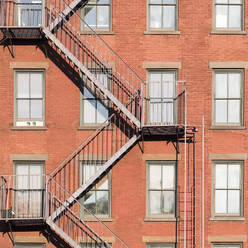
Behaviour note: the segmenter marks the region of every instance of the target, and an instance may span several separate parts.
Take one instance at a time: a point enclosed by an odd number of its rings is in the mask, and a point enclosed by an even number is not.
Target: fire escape
[[[0,44],[7,47],[14,58],[15,54],[15,46],[20,41],[24,43],[31,40],[49,57],[50,52],[55,53],[79,78],[76,83],[80,90],[84,87],[99,98],[104,106],[111,109],[108,119],[85,140],[49,175],[31,175],[28,180],[27,175],[7,175],[1,176],[0,192],[0,231],[8,234],[14,244],[13,232],[22,231],[39,231],[58,247],[75,247],[80,248],[82,243],[87,247],[112,247],[104,238],[110,236],[115,236],[114,247],[128,247],[126,243],[122,240],[93,214],[89,212],[95,222],[85,222],[80,217],[82,211],[88,211],[81,202],[82,198],[109,173],[115,164],[135,145],[153,139],[162,139],[173,143],[178,157],[180,143],[191,144],[195,143],[194,127],[188,127],[185,121],[186,91],[184,83],[177,82],[177,93],[170,103],[175,106],[176,112],[172,122],[155,124],[145,124],[145,112],[146,106],[157,103],[145,97],[146,83],[113,51],[109,45],[88,26],[89,34],[83,36],[75,27],[82,25],[87,25],[80,16],[79,11],[86,4],[88,0],[75,0],[70,2],[66,0],[20,1],[12,1],[0,0]],[[195,208],[184,209],[182,216],[178,210],[176,230],[178,247],[196,247],[195,233],[196,225],[194,214]],[[188,195],[186,200],[193,206],[195,186],[194,168],[187,171],[192,176],[187,189]],[[92,169],[83,171],[85,177],[82,184],[80,161],[84,161]],[[45,186],[41,189],[36,183],[25,183],[29,181],[43,181]],[[180,203],[183,197],[178,197],[176,209],[181,210],[184,206]],[[177,186],[176,195],[183,193]],[[99,72],[105,76],[99,77]],[[194,150],[192,161],[194,165]],[[110,83],[105,83],[107,78]]]

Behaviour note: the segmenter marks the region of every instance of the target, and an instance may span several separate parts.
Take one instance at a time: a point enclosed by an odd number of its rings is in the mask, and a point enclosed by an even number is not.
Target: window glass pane
[[[228,76],[228,78],[229,98],[240,98],[240,94],[241,84],[240,86],[241,80],[241,74],[237,73],[229,73]]]
[[[169,102],[163,104],[163,122],[166,123],[173,123],[173,103],[171,99],[171,103],[167,103]],[[168,101],[170,100],[165,100]]]
[[[161,115],[162,109],[161,100],[152,99],[154,100],[150,100],[150,122],[153,123],[158,123],[162,121],[162,115],[161,117],[162,113]]]
[[[229,6],[229,28],[235,28],[240,29],[241,27],[241,6]]]
[[[88,99],[88,98],[93,99],[94,99],[94,97],[92,93],[85,87],[83,89],[83,98]]]
[[[17,100],[17,118],[29,118],[29,100]]]
[[[106,119],[107,121],[108,115],[108,109],[99,101],[97,101],[97,118],[96,122],[99,123],[103,123]]]
[[[96,204],[96,198],[95,191],[91,191],[87,193],[86,194],[84,200],[84,207],[91,212],[91,213],[96,214],[95,208]],[[90,214],[86,212],[88,211],[85,211],[85,214]]]
[[[215,190],[215,212],[216,214],[220,214],[227,213],[227,191],[225,190]]]
[[[162,167],[163,173],[163,179],[162,188],[165,189],[174,189],[174,166],[164,166]]]
[[[163,28],[168,29],[175,29],[175,6],[163,6]]]
[[[175,200],[174,193],[175,195],[174,191],[164,191],[163,194],[163,213],[166,214],[173,214],[174,212],[174,198]]]
[[[228,193],[228,213],[237,214],[241,213],[240,212],[240,191],[238,190],[229,190]]]
[[[28,180],[29,170],[27,165],[17,165],[16,168],[16,188],[19,189],[27,189],[28,187]]]
[[[216,164],[215,167],[215,188],[222,189],[220,188],[225,189],[227,188],[227,165],[225,164]]]
[[[97,0],[97,4],[109,4],[110,2],[110,0]]]
[[[110,88],[109,85],[109,81],[107,75],[108,74],[98,73],[97,72],[96,77],[101,83],[103,83],[104,86],[109,89]]]
[[[154,98],[161,97],[161,85],[160,81],[153,81],[149,84],[150,86],[150,97],[156,97]]]
[[[42,100],[31,100],[31,118],[42,118]]]
[[[242,2],[242,0],[229,0],[229,4],[241,4]]]
[[[216,108],[215,117],[216,123],[227,123],[227,101],[225,100],[216,100]]]
[[[28,98],[29,96],[29,74],[27,73],[17,73],[17,97],[22,98]]]
[[[174,86],[175,74],[167,73],[162,75],[162,83],[163,89],[162,87],[163,93],[162,97],[173,97],[174,95]]]
[[[224,74],[217,73],[216,76],[216,98],[227,98],[227,75],[226,73]]]
[[[96,210],[97,214],[107,215],[109,212],[109,196],[108,191],[97,191],[96,194],[96,208],[97,208]]]
[[[228,6],[217,5],[216,8],[216,27],[219,28],[227,28],[228,22],[227,24],[228,18]]]
[[[84,100],[83,104],[84,108],[83,115],[83,119],[84,123],[96,123],[96,101],[94,100]]]
[[[161,212],[161,191],[150,191],[150,213],[153,214],[160,214]]]
[[[229,100],[228,103],[228,122],[231,123],[240,123],[240,101],[238,100]]]
[[[216,0],[216,3],[228,3],[228,0]]]
[[[162,20],[162,6],[150,6],[150,28],[161,28]]]
[[[162,2],[162,0],[150,0],[150,3],[153,4],[161,4]]]
[[[42,187],[42,166],[37,164],[38,165],[30,165],[30,188],[35,189],[41,189]]]
[[[108,190],[109,186],[108,188],[108,176],[105,176],[104,178],[100,180],[101,181],[97,183],[96,188],[97,189],[102,190],[106,189],[104,190]]]
[[[99,167],[97,166],[100,166],[95,163],[89,163],[87,164],[83,164],[82,169],[83,167],[83,180],[82,184],[86,182],[91,176],[93,176]]]
[[[176,0],[163,0],[163,4],[176,4]]]
[[[85,13],[84,20],[90,27],[95,28],[96,28],[96,6],[87,6],[84,8]],[[87,27],[86,24],[85,27]]]
[[[30,90],[31,88],[30,97],[33,98],[42,98],[42,74],[40,73],[31,73],[30,76]]]
[[[109,27],[109,7],[107,6],[98,6],[97,9],[97,28],[102,29],[108,29]]]
[[[149,174],[150,178],[149,176],[149,184],[150,182],[149,187],[151,189],[161,189],[161,166],[157,165],[150,165],[149,168],[150,169]]]
[[[228,188],[231,189],[231,188],[234,189],[239,189],[240,187],[240,165],[236,164],[229,164],[228,167]]]

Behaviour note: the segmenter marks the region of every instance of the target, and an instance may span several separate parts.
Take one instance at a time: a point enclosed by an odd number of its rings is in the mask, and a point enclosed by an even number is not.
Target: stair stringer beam
[[[73,204],[73,202],[87,190],[90,186],[95,184],[96,181],[103,175],[104,175],[107,170],[120,158],[125,154],[127,150],[131,148],[141,136],[142,135],[135,135],[123,146],[106,162],[94,175],[94,176],[89,179],[88,182],[79,187],[63,204],[64,205],[60,207],[49,217],[53,220],[57,218],[64,211],[66,211],[66,207],[68,207]]]
[[[48,218],[46,221],[46,222],[50,227],[52,229],[62,238],[66,241],[66,243],[70,245],[71,247],[76,248],[81,248],[81,246],[79,245],[71,238],[56,225],[52,220]]]
[[[67,20],[67,18],[70,18],[70,14],[73,13],[74,13],[78,10],[77,9],[87,4],[88,2],[88,0],[75,0],[69,4],[60,14],[62,16],[57,17],[48,27],[49,31],[51,32],[55,32],[57,30],[61,23],[63,23],[64,19]]]
[[[137,128],[141,128],[141,124],[140,122],[136,117],[132,115],[130,111],[122,104],[119,101],[109,90],[105,88],[103,84],[97,79],[95,77],[71,52],[51,33],[48,29],[43,27],[42,30],[48,39],[49,39],[67,56],[69,60],[77,66],[80,71],[88,77],[95,86],[96,87],[100,89],[103,95],[112,101],[128,118]]]

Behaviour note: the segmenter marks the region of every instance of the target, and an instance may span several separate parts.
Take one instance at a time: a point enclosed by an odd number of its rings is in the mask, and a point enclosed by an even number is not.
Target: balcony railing
[[[40,0],[24,1],[23,0],[18,2],[12,1],[10,1],[0,0],[0,26],[7,26],[12,27],[10,26],[21,27],[37,27],[41,25],[42,21],[42,3]]]

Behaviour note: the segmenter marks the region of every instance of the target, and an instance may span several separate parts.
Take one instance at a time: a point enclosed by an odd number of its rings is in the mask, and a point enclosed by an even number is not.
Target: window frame
[[[150,243],[146,243],[146,248],[158,248],[156,247],[160,248],[162,247],[165,248],[175,248],[175,243],[167,242],[148,242]]]
[[[244,69],[213,69],[212,78],[213,85],[212,89],[212,126],[215,127],[221,127],[225,126],[230,128],[231,127],[242,127],[244,124]],[[216,99],[224,99],[228,100],[226,101],[236,99],[236,100],[239,98],[216,98],[216,75],[219,74],[223,74],[221,73],[226,73],[227,75],[230,73],[239,73],[241,77],[239,78],[241,79],[240,86],[240,122],[238,123],[228,123],[228,110],[227,113],[227,122],[225,123],[217,123],[216,120]]]
[[[41,215],[39,218],[44,218],[44,206],[45,198],[44,200],[45,186],[45,161],[35,160],[36,161],[28,160],[15,160],[17,161],[13,161],[13,175],[17,175],[17,166],[20,165],[24,165],[29,167],[31,165],[36,165],[41,167],[42,172],[41,176],[42,182],[42,188],[40,189],[41,195]],[[16,197],[16,193],[17,193],[16,191],[13,195],[13,209],[18,216],[18,212],[16,209],[16,201],[17,203]],[[14,178],[13,184],[15,189],[17,189],[17,178]],[[28,176],[28,184],[30,184],[30,170],[27,176]],[[25,214],[26,217],[31,218],[30,215],[26,216]],[[28,204],[29,207],[30,205],[30,203],[26,203]],[[35,216],[34,218],[38,218],[39,217]],[[23,216],[25,215],[20,215]]]
[[[227,248],[231,247],[236,248],[241,248],[243,247],[243,243],[239,242],[215,242],[211,244],[211,248],[222,248],[229,247]]]
[[[244,161],[238,160],[216,160],[212,161],[212,186],[211,184],[212,192],[212,205],[211,209],[212,207],[211,213],[212,211],[212,217],[220,218],[223,217],[229,217],[233,218],[238,217],[243,217],[244,207]],[[240,165],[240,190],[239,188],[240,193],[239,198],[240,196],[240,213],[236,214],[231,214],[227,213],[221,214],[216,214],[215,211],[215,193],[216,187],[215,189],[216,170],[216,164],[235,164]],[[222,189],[227,191],[232,189],[225,188],[227,189]]]
[[[87,88],[86,83],[82,88],[82,91],[81,90],[80,93],[80,127],[85,128],[92,128],[101,126],[109,117],[111,113],[111,109],[112,105],[110,100],[106,98],[100,98],[100,99],[96,96],[96,92],[92,93],[88,88],[88,91],[95,97],[91,99],[87,98],[84,98],[83,92],[85,87],[86,88]],[[104,122],[98,122],[100,123],[95,122],[89,123],[84,122],[84,101],[90,101],[88,100],[93,100],[97,102],[98,102],[102,100],[107,102],[108,107],[104,106],[108,111],[108,116]],[[106,74],[107,78],[108,90],[111,91],[112,89],[112,82],[110,76],[109,78],[109,74]],[[101,74],[101,72],[99,69],[97,69],[91,72],[95,74]],[[97,110],[95,107],[95,121],[97,118]],[[108,69],[108,72],[111,73],[111,69]],[[98,91],[97,90],[94,86],[94,91]],[[106,73],[102,73],[104,76],[105,74]],[[104,105],[105,104],[101,103],[102,104]],[[86,78],[85,80],[87,80]]]
[[[109,199],[108,205],[109,213],[106,215],[105,215],[94,213],[92,214],[100,218],[105,219],[111,219],[112,217],[112,173],[110,172],[108,172],[106,176],[108,180],[108,189],[100,190],[95,188],[96,186],[89,190],[89,192],[95,191],[93,192],[102,191],[108,191]],[[83,206],[80,210],[80,216],[85,219],[90,218],[92,218],[92,215],[85,214],[86,211],[83,209],[87,207],[84,206],[84,199],[85,196],[83,196],[80,200],[80,202]],[[79,184],[82,185],[83,179],[83,169],[84,163],[86,164],[90,161],[84,160],[80,160],[80,169]],[[94,162],[104,165],[105,161],[102,161],[94,160]],[[90,162],[92,163],[93,161],[91,160]],[[102,180],[101,178],[100,182]]]
[[[81,31],[86,32],[90,32],[91,30],[92,29],[97,32],[111,32],[112,30],[112,16],[113,18],[112,7],[113,5],[112,0],[109,0],[109,3],[107,4],[99,4],[96,2],[92,2],[95,0],[90,0],[82,9],[81,7],[80,15],[84,21],[85,15],[85,9],[89,6],[109,6],[109,27],[105,29],[99,28],[94,28],[92,27],[88,24],[90,27],[91,28],[85,27],[83,20],[82,22],[81,20]],[[96,27],[97,25],[97,12],[96,13]],[[97,9],[95,10],[97,11]]]
[[[28,247],[33,248],[45,248],[46,246],[46,244],[44,243],[34,243],[30,242],[32,243],[26,242],[19,242],[15,243],[15,244],[14,248],[24,248]]]
[[[162,4],[164,3],[158,4],[150,4],[150,0],[146,0],[147,12],[147,18],[146,24],[148,32],[149,31],[162,31],[174,32],[178,31],[178,21],[179,23],[178,14],[178,0],[175,0],[175,4]],[[150,25],[150,6],[153,5],[157,5],[162,7],[165,6],[175,6],[175,27],[173,28],[162,28],[162,25],[161,28],[151,28]],[[162,16],[161,23],[162,24],[163,21],[163,9],[162,11]]]
[[[36,127],[44,127],[45,125],[46,117],[45,119],[46,107],[46,97],[45,90],[46,86],[45,82],[46,82],[45,74],[46,76],[45,69],[14,69],[14,96],[13,98],[14,102],[13,106],[14,106],[13,116],[14,122],[14,126],[17,127],[33,128]],[[18,97],[17,96],[18,92],[18,88],[17,84],[18,82],[17,77],[18,73],[29,73],[27,74],[35,73],[39,74],[39,72],[42,76],[42,113],[42,118],[33,118],[35,119],[29,118],[18,118],[18,112],[17,101]],[[18,122],[25,122],[30,123],[39,122],[43,122],[43,125],[17,125]],[[37,99],[35,98],[33,98],[27,97],[29,98],[20,98],[23,99]],[[41,99],[41,98],[37,98],[38,99]]]
[[[220,32],[222,31],[237,32],[244,31],[245,15],[245,4],[244,0],[241,0],[242,3],[240,4],[229,4],[229,1],[230,0],[226,0],[228,1],[228,3],[216,3],[216,0],[213,0],[213,27],[212,25],[213,30],[218,32],[219,30]],[[217,15],[216,10],[216,5],[225,5],[229,7],[231,5],[236,5],[241,6],[241,10],[240,17],[241,18],[240,29],[238,28],[228,28],[230,27],[224,28],[217,28],[216,25],[216,19]]]
[[[176,179],[177,181],[176,172],[176,161],[172,160],[163,160],[165,161],[160,160],[156,160],[154,161],[146,161],[146,216],[149,220],[150,218],[155,219],[165,219],[174,220],[176,217],[177,211],[176,207],[177,203],[177,194],[176,196],[177,189],[176,191],[177,184]],[[155,190],[160,192],[167,191],[174,191],[174,213],[172,214],[161,214],[163,213],[157,214],[151,214],[150,211],[150,196],[149,192],[151,191],[149,187],[150,181],[149,179],[150,177],[149,171],[150,165],[165,166],[173,166],[174,168],[174,189],[164,190],[162,188],[159,190]],[[161,175],[162,177],[162,172]]]
[[[168,125],[173,125],[177,123],[178,119],[178,115],[177,110],[178,110],[177,103],[175,100],[177,92],[177,86],[178,70],[176,69],[148,69],[147,71],[148,85],[146,95],[148,100],[146,104],[146,123],[152,125],[158,125],[162,123]],[[174,73],[174,85],[173,94],[174,94],[173,98],[169,98],[172,99],[173,99],[173,122],[169,123],[170,122],[151,122],[150,113],[151,112],[150,107],[150,85],[151,79],[150,81],[150,76],[152,73],[157,74],[157,73],[159,74]],[[161,99],[170,99],[168,98],[162,98],[161,96]],[[161,109],[161,113],[162,115],[162,111]],[[162,121],[162,117],[161,115],[161,119]]]

